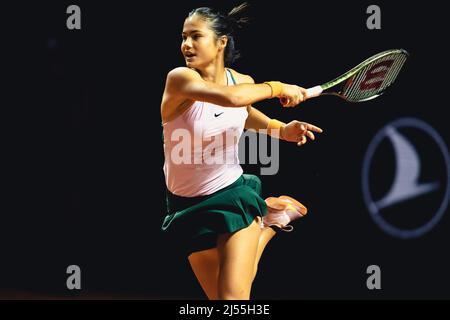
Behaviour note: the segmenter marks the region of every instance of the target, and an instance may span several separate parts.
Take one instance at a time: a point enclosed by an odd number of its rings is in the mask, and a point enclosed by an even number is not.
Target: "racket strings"
[[[394,82],[408,56],[404,54],[393,54],[391,55],[387,55],[369,63],[368,65],[364,67],[351,78],[348,81],[342,93],[343,96],[349,101],[355,102],[367,100],[375,97],[382,93],[382,92]]]
[[[361,100],[376,93],[375,89],[363,91],[361,88],[363,81],[368,85],[370,80],[376,80],[377,78],[371,78],[367,79],[367,75],[369,71],[376,72],[373,70],[374,66],[382,64],[382,62],[386,61],[390,56],[386,56],[376,60],[369,64],[356,74],[357,78],[353,85],[349,89],[348,97],[351,99],[356,101]]]

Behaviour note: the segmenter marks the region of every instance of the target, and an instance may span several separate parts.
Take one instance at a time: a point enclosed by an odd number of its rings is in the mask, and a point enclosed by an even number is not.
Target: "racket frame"
[[[320,95],[333,95],[338,96],[350,102],[354,102],[355,103],[368,101],[378,97],[383,94],[390,85],[385,88],[381,91],[365,99],[354,101],[348,100],[343,96],[341,94],[345,86],[345,84],[341,87],[339,91],[326,91],[349,79],[356,74],[362,69],[371,63],[379,59],[389,55],[396,54],[402,54],[407,56],[408,58],[409,54],[405,49],[393,49],[391,50],[383,51],[365,60],[353,68],[336,78],[324,84],[320,85],[322,91]]]

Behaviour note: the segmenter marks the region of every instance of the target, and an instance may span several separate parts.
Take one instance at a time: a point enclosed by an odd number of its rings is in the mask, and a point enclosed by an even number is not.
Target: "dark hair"
[[[242,13],[249,5],[245,2],[240,5],[232,9],[228,14],[224,14],[214,9],[207,7],[202,7],[195,9],[190,12],[188,18],[196,14],[209,22],[211,28],[215,33],[217,37],[227,36],[228,40],[224,54],[224,61],[226,66],[233,63],[237,59],[240,57],[240,52],[235,48],[234,33],[250,20],[246,17],[240,17]]]

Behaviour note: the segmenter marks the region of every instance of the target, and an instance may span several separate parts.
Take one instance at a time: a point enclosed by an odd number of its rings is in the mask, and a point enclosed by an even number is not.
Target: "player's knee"
[[[218,293],[215,291],[210,291],[205,293],[209,301],[210,300],[220,300]]]
[[[222,300],[249,300],[250,296],[250,292],[247,288],[241,287],[239,288],[238,288],[219,290],[219,299]]]

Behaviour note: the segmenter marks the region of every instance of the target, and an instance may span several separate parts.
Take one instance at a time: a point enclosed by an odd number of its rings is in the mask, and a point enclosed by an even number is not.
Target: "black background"
[[[160,103],[167,71],[184,63],[179,48],[183,21],[191,9],[206,5],[229,11],[239,1],[166,1],[157,3],[137,1],[55,2],[23,3],[8,11],[6,47],[13,50],[8,63],[13,72],[11,98],[6,104],[15,121],[5,137],[10,150],[4,152],[8,159],[5,200],[7,207],[1,215],[2,239],[0,297],[140,297],[160,299],[204,299],[203,294],[186,260],[177,251],[177,245],[159,233],[165,210],[165,193],[160,118]],[[237,45],[244,56],[232,67],[258,81],[277,80],[309,87],[331,79],[373,54],[392,48],[406,48],[411,55],[397,82],[384,96],[363,104],[350,104],[333,96],[311,100],[293,109],[283,109],[275,99],[254,105],[268,115],[286,121],[297,119],[319,125],[324,131],[316,140],[300,148],[285,142],[281,143],[280,171],[274,176],[261,176],[264,196],[288,194],[297,198],[309,208],[310,216],[295,225],[295,232],[278,236],[267,246],[254,284],[252,299],[335,299],[450,298],[450,264],[448,260],[449,226],[448,210],[436,227],[419,239],[401,240],[385,234],[372,220],[364,203],[361,188],[362,163],[369,142],[386,123],[402,117],[416,117],[433,126],[448,144],[446,108],[446,82],[441,80],[448,72],[445,34],[446,16],[441,3],[381,2],[382,30],[368,30],[366,25],[368,1],[252,1],[248,14],[254,21],[237,35]],[[82,291],[72,292],[66,289],[66,268],[73,263],[82,268]],[[382,290],[369,291],[366,286],[366,268],[373,264],[380,265],[382,273]],[[66,7],[71,4],[79,4],[82,14],[82,30],[66,29]],[[259,167],[244,164],[245,172],[258,174]],[[413,209],[404,216],[419,214]]]

